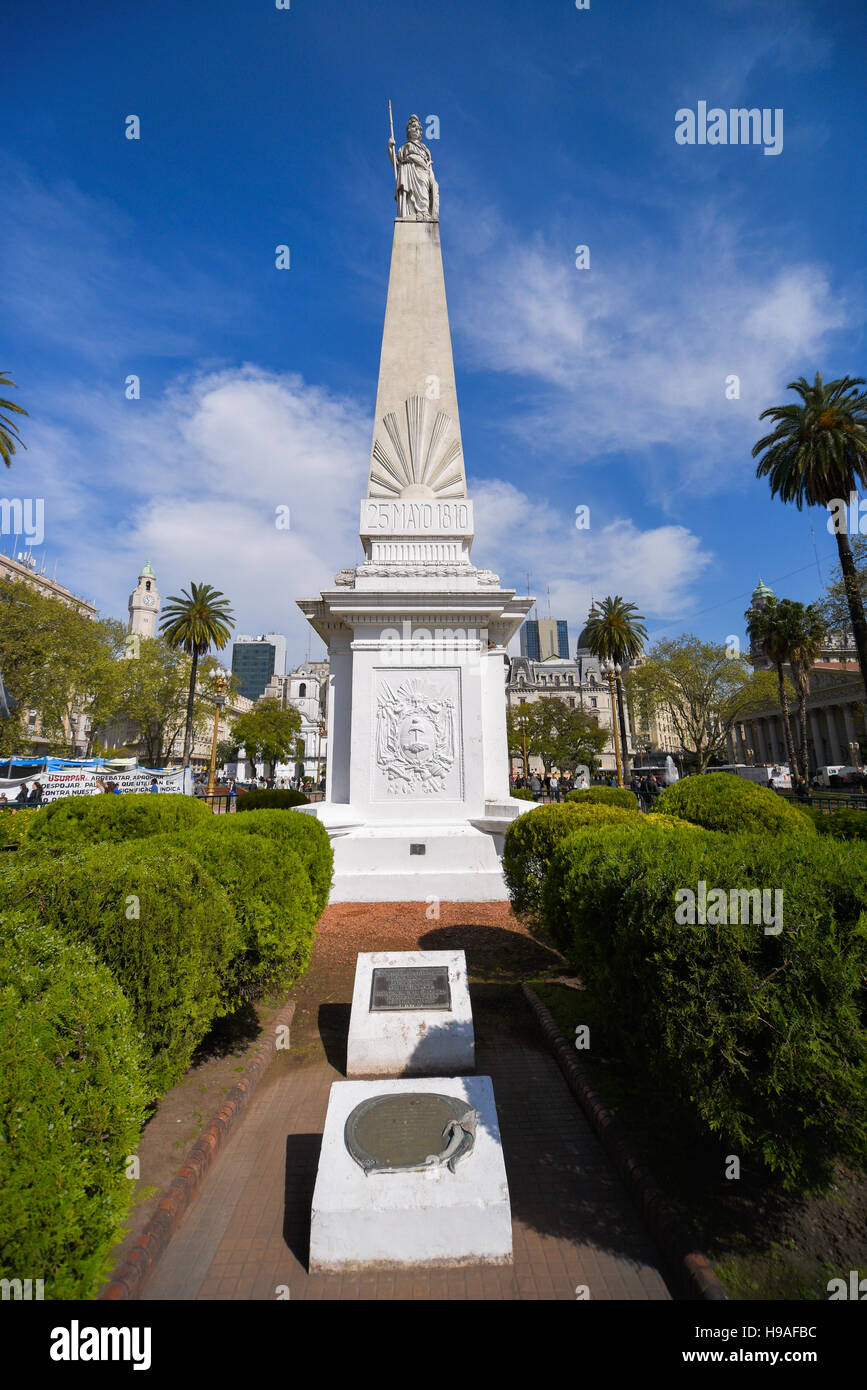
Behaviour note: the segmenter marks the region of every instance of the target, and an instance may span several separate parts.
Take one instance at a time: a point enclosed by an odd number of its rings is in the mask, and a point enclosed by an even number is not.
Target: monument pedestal
[[[358,954],[349,1029],[346,1070],[349,1078],[388,1076],[439,1075],[472,1072],[475,1067],[474,1031],[464,951],[364,952]]]
[[[311,1273],[344,1270],[362,1266],[395,1267],[470,1264],[503,1264],[512,1262],[512,1234],[510,1200],[491,1080],[487,1077],[335,1082],[331,1088],[312,1208],[309,1267]],[[414,1172],[365,1172],[352,1157],[345,1142],[345,1122],[357,1105],[368,1097],[426,1091],[463,1099],[478,1115],[473,1152],[452,1171],[444,1166]]]

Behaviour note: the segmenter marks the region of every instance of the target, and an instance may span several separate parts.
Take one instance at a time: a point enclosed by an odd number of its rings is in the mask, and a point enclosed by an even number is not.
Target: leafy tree
[[[809,689],[809,674],[816,661],[825,638],[825,618],[817,604],[808,605],[792,602],[792,623],[795,630],[791,654],[791,664],[798,694],[800,729],[801,774],[805,787],[809,779],[809,766],[807,742],[807,713],[806,706]]]
[[[833,505],[847,501],[859,482],[867,487],[867,396],[857,390],[866,380],[846,377],[825,383],[818,371],[812,386],[802,377],[786,386],[797,393],[803,403],[774,406],[762,412],[760,419],[771,418],[777,427],[753,446],[753,458],[763,454],[756,471],[757,477],[768,476],[772,495],[793,503],[801,510],[804,504],[830,508],[836,517],[835,533],[846,598],[862,677],[867,681],[867,619],[846,525],[840,523],[840,508]]]
[[[112,620],[95,621],[22,579],[0,579],[0,662],[7,699],[0,704],[0,751],[8,755],[33,743],[26,722],[28,710],[35,710],[40,718],[40,733],[50,750],[63,754],[75,753],[74,725],[82,713],[88,714],[92,730],[113,704],[118,689],[117,657],[123,645],[123,625]]]
[[[643,665],[628,671],[625,682],[640,706],[652,711],[668,706],[674,728],[682,747],[694,754],[698,773],[704,773],[712,757],[725,755],[726,739],[735,724],[775,697],[775,677],[771,671],[754,672],[744,656],[728,657],[726,646],[703,642],[690,633],[680,637],[657,642]]]
[[[300,712],[292,706],[282,708],[279,699],[259,699],[251,710],[238,716],[233,722],[231,728],[231,739],[239,746],[243,745],[249,758],[254,762],[261,761],[266,764],[270,764],[272,777],[277,762],[287,759],[297,753],[298,739],[302,724]]]
[[[842,568],[837,564],[831,584],[827,586],[821,605],[828,634],[840,634],[843,639],[851,638],[851,613]],[[851,548],[858,589],[862,604],[867,607],[867,536],[851,537]]]
[[[191,658],[183,757],[184,766],[189,766],[193,737],[194,712],[198,663],[213,645],[220,651],[227,645],[234,624],[232,612],[224,595],[210,586],[191,582],[190,591],[182,590],[182,597],[170,596],[160,624],[161,632],[170,646],[184,650]]]
[[[627,602],[619,595],[594,602],[585,629],[588,647],[599,660],[609,660],[623,667],[640,655],[647,637],[647,632],[636,605]],[[622,675],[616,675],[617,708],[622,750],[623,772],[627,771],[628,746],[625,720]]]
[[[217,767],[224,767],[228,763],[236,760],[240,745],[233,740],[219,739],[217,744],[216,757]]]
[[[573,773],[576,767],[585,764],[593,771],[598,764],[598,755],[607,743],[607,732],[599,727],[595,716],[568,706],[564,699],[545,697],[533,702],[524,702],[507,713],[507,735],[511,753],[522,757],[526,776],[531,755],[539,758],[547,775],[555,768],[564,773]]]
[[[529,776],[529,758],[532,750],[531,746],[535,739],[536,716],[536,702],[521,701],[517,707],[508,708],[506,716],[507,730],[507,742],[510,755],[522,758],[524,777]]]
[[[784,672],[784,665],[792,663],[792,654],[799,635],[798,623],[790,600],[781,600],[771,595],[764,599],[760,606],[750,608],[744,615],[750,639],[773,665],[777,674],[778,686],[778,695],[788,761],[793,774],[797,779],[798,771],[790,720],[788,697],[789,691]]]
[[[9,418],[7,412],[28,416],[28,412],[23,407],[12,401],[0,397],[0,455],[7,467],[11,467],[11,459],[16,451],[16,443],[26,448],[21,439],[14,421]],[[0,375],[0,388],[10,387],[17,388],[8,372],[2,371]]]
[[[152,767],[163,766],[168,760],[175,742],[184,726],[187,715],[190,660],[183,650],[171,647],[162,637],[148,638],[142,637],[125,660],[118,662],[121,684],[115,707],[100,734],[114,742],[140,746],[145,763]],[[213,707],[211,702],[197,694],[193,710],[194,727],[201,725]]]

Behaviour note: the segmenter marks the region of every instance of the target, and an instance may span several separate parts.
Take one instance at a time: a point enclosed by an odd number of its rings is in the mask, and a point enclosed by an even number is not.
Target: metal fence
[[[842,809],[860,809],[867,810],[867,795],[855,793],[851,794],[839,793],[841,794],[799,796],[793,792],[780,792],[784,798],[797,804],[816,808],[826,815]]]

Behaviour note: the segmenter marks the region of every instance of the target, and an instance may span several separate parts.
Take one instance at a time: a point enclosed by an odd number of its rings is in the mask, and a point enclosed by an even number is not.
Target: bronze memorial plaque
[[[373,968],[370,1011],[428,1010],[451,1010],[451,1000],[447,966],[423,967],[410,967]]]
[[[347,1118],[344,1133],[346,1149],[366,1174],[414,1171],[446,1166],[453,1173],[458,1162],[473,1150],[478,1115],[466,1100],[437,1093],[405,1092],[371,1097],[356,1106]]]

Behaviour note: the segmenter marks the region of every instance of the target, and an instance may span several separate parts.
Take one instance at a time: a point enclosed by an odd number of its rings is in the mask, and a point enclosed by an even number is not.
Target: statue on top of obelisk
[[[400,149],[396,149],[393,131],[388,142],[388,154],[395,171],[395,199],[398,205],[398,218],[408,220],[439,221],[439,196],[438,187],[433,171],[431,153],[421,141],[422,127],[417,115],[411,115],[406,127],[407,141]],[[391,104],[389,100],[389,114],[391,122]]]

